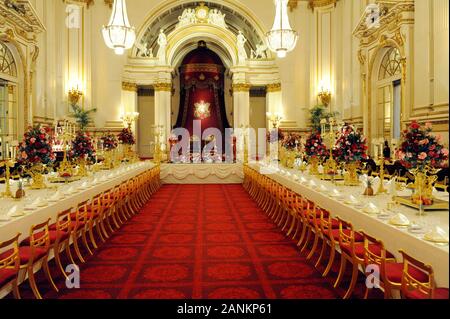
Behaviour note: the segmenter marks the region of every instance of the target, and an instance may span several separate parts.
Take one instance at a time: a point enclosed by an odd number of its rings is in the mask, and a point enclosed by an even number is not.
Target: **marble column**
[[[163,82],[154,84],[155,94],[155,125],[164,127],[164,134],[161,141],[165,146],[168,141],[172,127],[171,126],[171,105],[172,83],[161,83]]]

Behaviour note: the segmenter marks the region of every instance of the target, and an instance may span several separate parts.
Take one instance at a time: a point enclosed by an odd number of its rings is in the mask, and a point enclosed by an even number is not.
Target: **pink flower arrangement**
[[[400,160],[401,164],[407,168],[429,165],[435,168],[445,167],[448,166],[448,150],[441,143],[442,137],[438,135],[436,136],[432,134],[432,127],[431,123],[426,123],[423,128],[420,125],[417,121],[413,121],[409,126],[409,128],[403,132],[402,137],[403,141],[396,153],[398,159]]]
[[[327,158],[329,156],[329,152],[327,149],[326,145],[323,143],[321,135],[319,131],[310,134],[310,135],[307,139],[305,145],[305,151],[306,155],[310,157],[314,157],[314,156],[319,158],[319,160],[323,160]]]
[[[136,144],[136,142],[132,131],[128,128],[124,128],[119,134],[118,138],[121,143],[124,144],[128,145],[132,145]]]
[[[366,144],[366,139],[360,132],[356,130],[350,125],[345,125],[342,130],[340,136],[336,142],[335,147],[333,150],[333,154],[336,160],[347,163],[356,162],[363,160],[368,158],[367,153],[368,148]]]
[[[118,142],[117,138],[114,134],[110,133],[107,133],[109,134],[105,134],[101,139],[102,143],[104,149],[108,150],[112,150],[117,148],[118,146]]]
[[[49,134],[51,128],[38,126],[29,127],[25,134],[22,142],[19,147],[18,157],[18,161],[24,164],[29,164],[31,165],[40,163],[44,164],[48,164],[55,160],[55,156],[52,150],[52,143],[51,138]]]
[[[72,142],[72,148],[70,153],[70,157],[73,158],[82,158],[86,159],[90,161],[93,161],[95,157],[95,150],[93,144],[92,139],[89,134],[84,131],[79,131],[76,136],[74,140]]]

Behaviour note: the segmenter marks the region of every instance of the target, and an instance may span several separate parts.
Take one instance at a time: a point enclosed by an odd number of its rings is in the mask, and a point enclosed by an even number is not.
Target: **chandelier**
[[[114,0],[113,11],[108,25],[103,27],[102,31],[105,43],[109,48],[113,49],[117,55],[123,55],[126,50],[131,48],[134,44],[136,37],[134,28],[130,25],[127,14],[126,4],[125,0]]]
[[[276,53],[279,58],[284,58],[288,52],[292,51],[295,47],[298,39],[298,35],[296,31],[292,30],[289,22],[288,11],[288,0],[275,0],[276,8],[276,14],[274,23],[271,31],[266,34],[269,49]]]
[[[198,103],[195,103],[194,106],[195,106],[194,115],[197,119],[199,119],[203,120],[209,117],[210,117],[210,105],[209,103],[205,103],[203,100]]]

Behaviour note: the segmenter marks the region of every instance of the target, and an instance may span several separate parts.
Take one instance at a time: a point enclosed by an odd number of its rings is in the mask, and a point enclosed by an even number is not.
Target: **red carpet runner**
[[[81,267],[81,289],[69,290],[63,286],[62,276],[53,268],[52,272],[62,290],[57,294],[45,288],[46,280],[42,277],[38,285],[45,294],[45,298],[114,298],[179,299],[286,298],[339,298],[331,283],[336,278],[332,273],[330,278],[322,278],[320,273],[302,256],[294,243],[286,238],[255,204],[240,185],[166,185],[159,191],[142,211],[119,230]],[[26,286],[21,285],[23,297],[29,297]]]

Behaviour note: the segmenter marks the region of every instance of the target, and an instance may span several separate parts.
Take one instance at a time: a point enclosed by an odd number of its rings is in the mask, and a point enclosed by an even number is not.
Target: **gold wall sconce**
[[[83,93],[82,91],[77,88],[79,87],[75,88],[77,89],[73,88],[68,91],[68,98],[71,105],[77,105],[83,95]]]
[[[332,95],[331,91],[327,88],[325,88],[325,86],[322,81],[320,85],[320,90],[318,94],[318,97],[321,103],[325,106],[329,106],[331,102]]]

